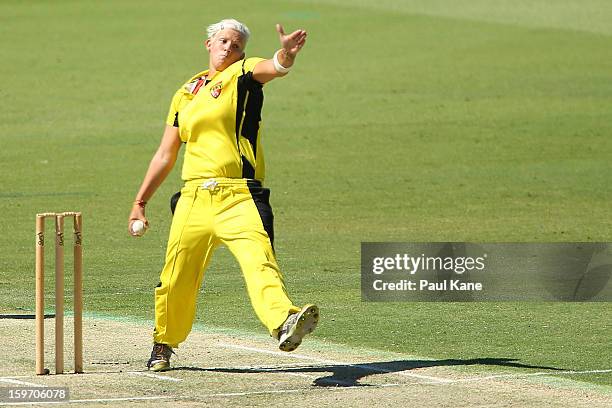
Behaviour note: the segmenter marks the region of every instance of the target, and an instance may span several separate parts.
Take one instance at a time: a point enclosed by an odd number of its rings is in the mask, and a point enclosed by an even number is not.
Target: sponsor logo
[[[198,77],[185,85],[184,89],[195,96],[202,86],[204,86],[206,77]]]

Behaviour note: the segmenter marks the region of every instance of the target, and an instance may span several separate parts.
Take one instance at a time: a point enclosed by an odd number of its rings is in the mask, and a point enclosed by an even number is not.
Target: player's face
[[[210,64],[218,71],[222,71],[235,62],[243,58],[244,54],[244,42],[239,32],[236,31],[230,28],[227,28],[220,31],[212,38],[206,40],[205,44],[210,56]]]

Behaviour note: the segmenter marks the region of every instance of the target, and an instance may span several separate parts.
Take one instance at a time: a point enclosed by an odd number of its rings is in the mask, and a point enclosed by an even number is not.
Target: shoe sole
[[[171,368],[169,363],[165,362],[160,362],[155,364],[153,364],[150,368],[149,366],[149,371],[157,372],[161,372],[170,370]]]
[[[319,320],[319,310],[317,306],[313,305],[305,305],[298,314],[297,322],[292,329],[281,337],[279,341],[279,349],[286,352],[290,352],[293,351],[301,344],[303,337],[313,332],[317,325]]]

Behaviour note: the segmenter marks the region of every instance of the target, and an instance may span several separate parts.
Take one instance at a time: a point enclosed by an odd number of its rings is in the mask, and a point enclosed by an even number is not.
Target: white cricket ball
[[[131,228],[131,230],[133,234],[137,236],[143,236],[146,230],[145,223],[141,220],[136,220],[132,223]]]

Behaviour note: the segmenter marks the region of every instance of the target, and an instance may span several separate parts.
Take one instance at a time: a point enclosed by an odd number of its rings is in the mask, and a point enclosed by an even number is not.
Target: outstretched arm
[[[145,215],[145,203],[149,200],[171,171],[176,161],[181,142],[179,137],[178,128],[166,125],[162,139],[159,147],[152,159],[141,186],[136,196],[128,221],[128,230],[131,235],[135,235],[131,230],[131,224],[136,220],[141,220],[148,225]]]
[[[294,63],[297,55],[305,45],[307,34],[306,30],[297,30],[289,34],[285,34],[283,27],[278,23],[276,27],[281,45],[281,49],[276,52],[273,58],[259,62],[253,69],[253,78],[262,84],[271,81],[272,79],[286,75],[289,69]]]

